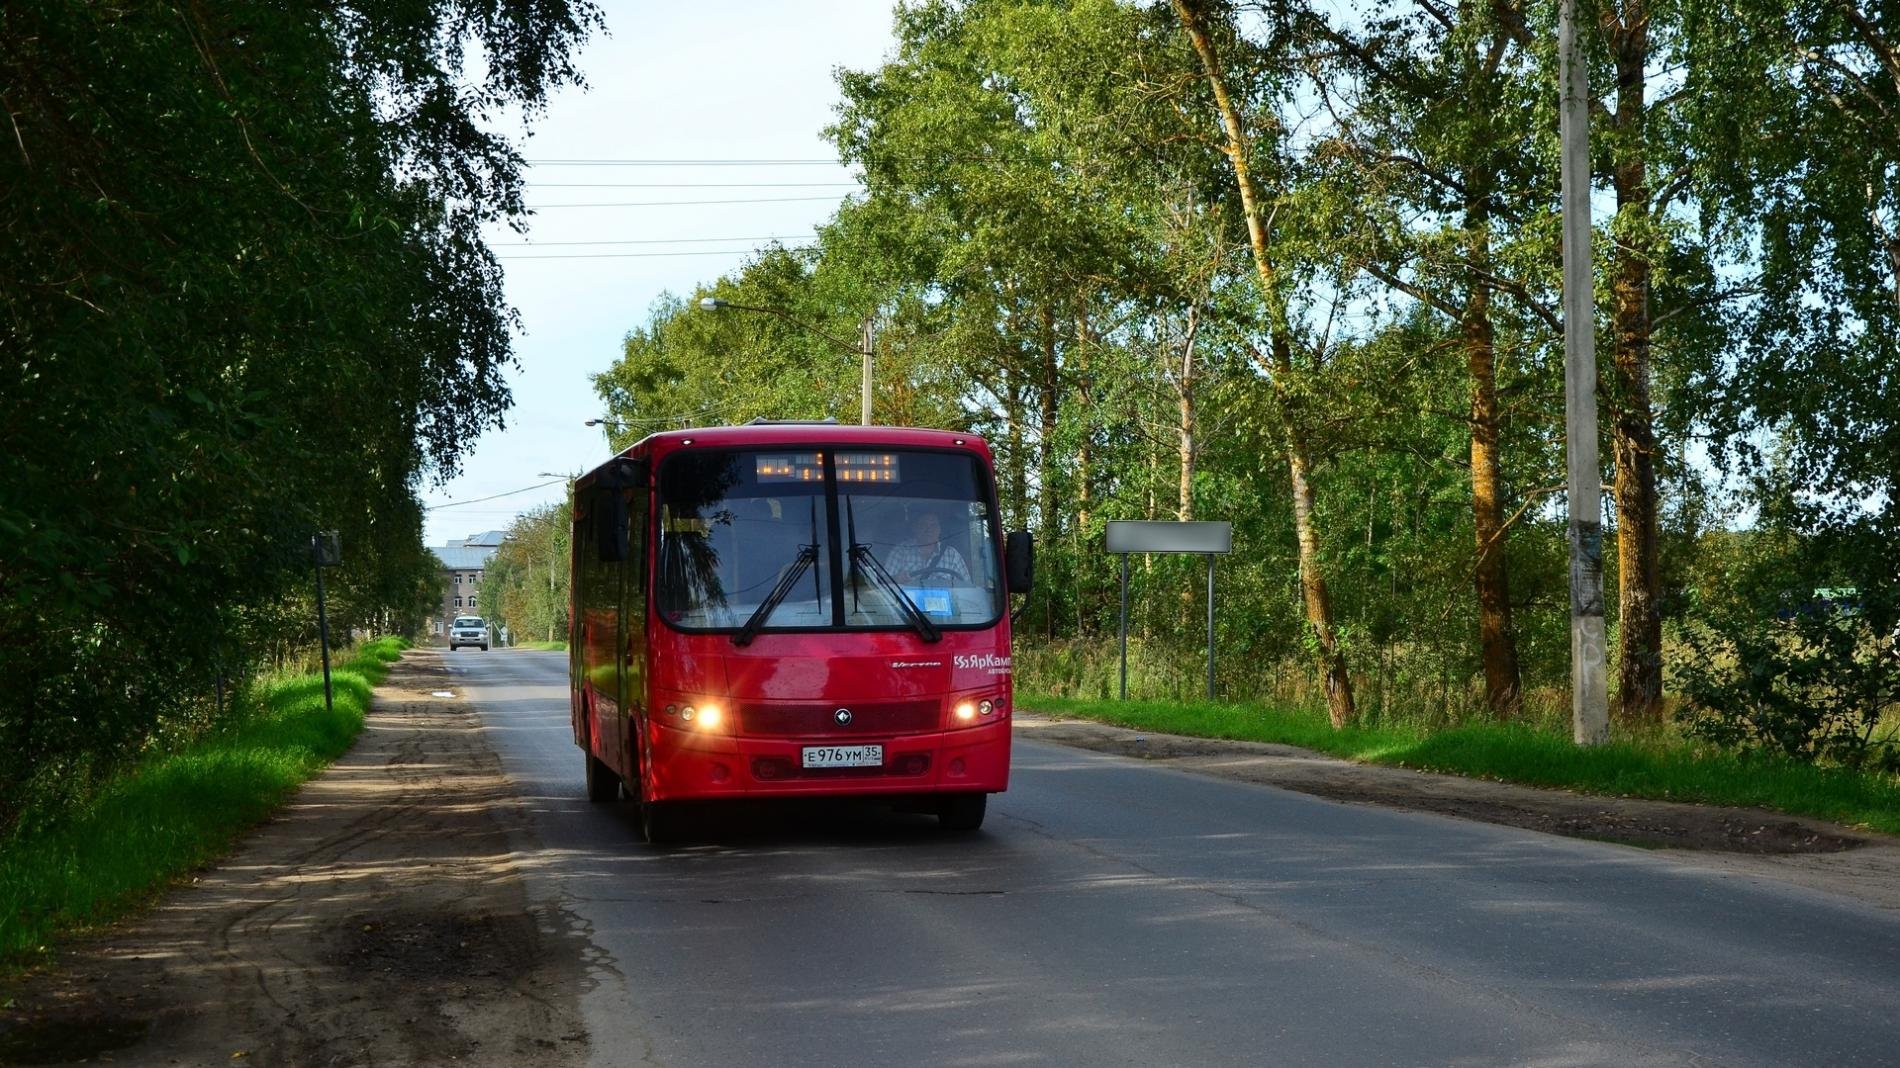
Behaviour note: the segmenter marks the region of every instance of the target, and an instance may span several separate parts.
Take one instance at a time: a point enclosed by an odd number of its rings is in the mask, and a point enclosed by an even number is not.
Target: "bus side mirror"
[[[618,563],[625,560],[628,540],[628,510],[624,495],[616,490],[597,493],[595,500],[595,515],[596,519],[595,538],[598,561],[604,563]]]
[[[1027,594],[1034,587],[1034,552],[1032,535],[1027,530],[1007,533],[1005,558],[1007,590],[1011,593]]]

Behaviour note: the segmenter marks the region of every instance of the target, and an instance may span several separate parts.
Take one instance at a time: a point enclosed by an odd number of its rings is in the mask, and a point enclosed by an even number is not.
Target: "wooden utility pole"
[[[1598,454],[1597,383],[1593,286],[1588,74],[1578,34],[1578,0],[1560,0],[1559,40],[1563,290],[1573,696],[1573,740],[1580,745],[1601,745],[1608,737],[1604,604],[1602,590],[1601,470]]]

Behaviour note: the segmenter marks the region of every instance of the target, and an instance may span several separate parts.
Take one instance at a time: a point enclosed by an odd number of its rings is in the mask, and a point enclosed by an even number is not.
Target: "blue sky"
[[[472,500],[550,481],[537,473],[582,471],[608,456],[604,435],[581,424],[600,410],[587,378],[616,360],[621,339],[664,291],[681,293],[736,267],[767,237],[794,243],[827,217],[852,187],[850,173],[837,165],[577,166],[538,162],[529,169],[527,203],[540,207],[526,236],[498,227],[489,238],[506,269],[508,298],[524,320],[516,348],[521,365],[509,375],[516,402],[504,427],[471,436],[460,476],[443,486],[424,486],[425,506]],[[702,2],[696,4],[602,3],[609,30],[581,53],[589,88],[560,93],[523,143],[529,160],[828,160],[836,157],[819,133],[833,117],[836,67],[865,68],[881,61],[891,46],[891,0],[821,0],[794,3]],[[522,510],[560,500],[565,487],[558,483],[537,490],[429,512],[424,536],[434,546],[484,529],[503,528]],[[553,207],[714,200],[771,202],[622,207]]]

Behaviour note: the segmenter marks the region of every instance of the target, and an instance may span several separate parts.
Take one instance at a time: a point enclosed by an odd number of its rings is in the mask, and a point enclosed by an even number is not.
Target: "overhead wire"
[[[497,255],[495,259],[506,261],[619,258],[653,258],[732,255],[763,251],[757,247],[746,248],[661,252],[575,253],[553,253],[542,255]],[[817,246],[780,246],[784,251],[809,251]]]
[[[717,205],[833,201],[840,199],[835,196],[800,196],[788,197],[694,200],[577,203],[527,205],[533,211],[563,208],[592,208]]]
[[[473,504],[527,492],[553,485],[564,483],[567,479],[556,479],[550,481],[482,497],[461,501],[447,502],[440,504],[424,506],[426,511],[433,511]]]
[[[730,167],[753,166],[826,166],[845,168],[861,165],[834,159],[799,158],[721,159],[557,158],[524,160],[530,166],[595,167]],[[1059,164],[1067,161],[1053,157],[1037,156],[1003,157],[991,155],[970,155],[966,156],[880,156],[879,161],[896,161],[916,163],[972,163],[1002,165],[1031,164],[1036,165]]]
[[[528,188],[826,188],[855,187],[860,183],[853,182],[742,182],[728,183],[706,182],[652,183],[586,183],[528,182],[523,184]]]
[[[844,167],[849,165],[836,159],[681,159],[551,158],[524,160],[529,166],[643,166],[666,167],[705,166],[809,166],[818,165]]]
[[[695,244],[778,241],[796,238],[805,239],[815,235],[807,234],[771,235],[752,237],[641,239],[574,241],[531,241],[491,244],[490,248],[526,248],[560,246],[639,245],[666,244]]]

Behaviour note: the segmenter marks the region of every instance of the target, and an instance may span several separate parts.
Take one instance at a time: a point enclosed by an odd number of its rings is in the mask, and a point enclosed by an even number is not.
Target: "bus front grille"
[[[936,730],[939,726],[940,703],[935,700],[894,702],[817,704],[741,704],[738,709],[739,734],[756,737],[830,737],[885,736]],[[850,712],[848,723],[839,723],[841,708]]]

